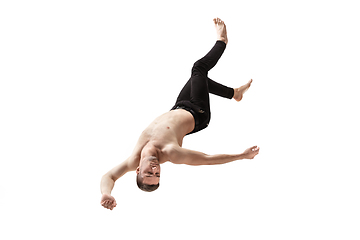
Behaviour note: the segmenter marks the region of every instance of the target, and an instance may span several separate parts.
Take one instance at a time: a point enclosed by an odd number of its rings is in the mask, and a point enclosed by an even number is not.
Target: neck
[[[153,156],[157,158],[158,159],[159,159],[159,155],[160,149],[156,148],[151,142],[148,142],[143,148],[141,154],[141,159],[144,159],[142,158]]]

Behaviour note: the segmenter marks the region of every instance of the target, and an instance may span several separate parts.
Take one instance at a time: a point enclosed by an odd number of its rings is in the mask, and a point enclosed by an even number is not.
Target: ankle
[[[218,37],[218,39],[216,40],[224,42],[226,45],[227,43],[226,38],[224,37]]]
[[[237,88],[233,88],[233,97],[231,98],[235,99],[236,89]]]

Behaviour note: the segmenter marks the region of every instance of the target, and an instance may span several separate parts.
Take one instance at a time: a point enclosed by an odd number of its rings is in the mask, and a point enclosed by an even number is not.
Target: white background
[[[171,1],[6,1],[0,2],[0,197],[1,239],[254,239],[360,239],[359,154],[359,69],[360,63],[359,8],[354,1],[211,1],[207,0]],[[208,128],[184,139],[184,147],[211,154],[222,153],[239,153],[254,145],[260,146],[261,152],[253,161],[245,160],[222,165],[195,167],[167,163],[162,166],[161,187],[153,193],[142,192],[136,186],[134,172],[128,173],[116,183],[113,194],[119,204],[112,212],[101,207],[99,186],[102,175],[129,156],[142,130],[156,117],[172,107],[180,90],[190,76],[191,65],[210,50],[216,39],[212,20],[215,16],[222,18],[227,24],[229,44],[217,66],[209,73],[209,77],[231,87],[238,87],[253,78],[253,84],[240,103],[211,95],[212,121]]]

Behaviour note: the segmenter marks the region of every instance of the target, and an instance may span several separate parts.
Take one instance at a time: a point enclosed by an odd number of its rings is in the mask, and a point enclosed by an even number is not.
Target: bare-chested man
[[[183,138],[187,135],[201,130],[207,127],[210,121],[210,116],[209,93],[223,97],[240,101],[243,97],[244,92],[248,90],[252,82],[252,79],[245,85],[238,88],[230,88],[220,84],[208,78],[207,74],[210,69],[214,67],[224,51],[228,41],[225,23],[217,17],[214,21],[217,34],[217,41],[215,45],[207,55],[195,63],[192,69],[192,74],[190,79],[185,85],[178,97],[175,106],[168,112],[155,119],[142,133],[131,155],[126,160],[115,167],[103,176],[101,182],[101,194],[102,192],[101,205],[104,207],[112,210],[117,205],[115,199],[111,196],[111,192],[114,186],[115,181],[129,171],[136,171],[138,188],[150,192],[155,190],[159,187],[160,171],[160,164],[170,161],[175,164],[202,165],[207,165],[222,164],[242,159],[253,159],[259,152],[259,148],[254,146],[239,154],[227,154],[209,155],[199,152],[182,148],[182,144]]]

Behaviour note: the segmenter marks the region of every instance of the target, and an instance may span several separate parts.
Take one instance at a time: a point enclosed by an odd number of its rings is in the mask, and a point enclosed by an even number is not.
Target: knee
[[[199,60],[195,62],[192,69],[192,72],[197,71],[202,72],[206,71],[206,67],[204,63],[200,60]]]

